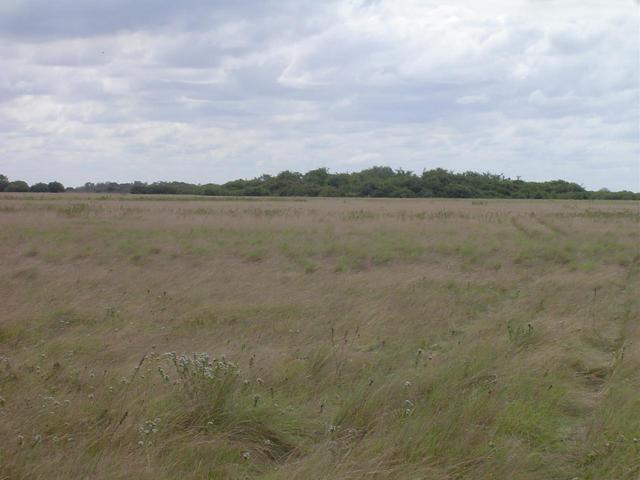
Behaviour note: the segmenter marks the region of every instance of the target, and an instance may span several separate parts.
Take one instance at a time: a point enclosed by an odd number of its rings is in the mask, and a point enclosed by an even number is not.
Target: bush
[[[29,186],[26,182],[19,180],[11,182],[7,185],[6,191],[9,192],[28,192],[29,190]]]
[[[60,193],[65,191],[65,188],[62,183],[55,181],[51,182],[47,185],[47,190],[51,193]]]
[[[31,192],[48,192],[48,188],[47,184],[40,182],[31,186],[30,189]]]

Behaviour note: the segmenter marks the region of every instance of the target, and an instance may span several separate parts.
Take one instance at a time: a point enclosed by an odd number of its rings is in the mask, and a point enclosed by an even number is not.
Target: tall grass
[[[0,196],[0,420],[0,479],[80,478],[359,479],[636,479],[640,473],[640,349],[639,345],[640,283],[637,204],[630,202],[566,202],[316,199],[295,200],[71,196]]]

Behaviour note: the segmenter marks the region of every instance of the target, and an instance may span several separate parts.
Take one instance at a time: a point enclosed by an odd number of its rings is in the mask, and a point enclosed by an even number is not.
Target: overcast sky
[[[179,180],[201,183],[220,182],[286,170],[304,171],[323,166],[334,172],[359,170],[376,164],[417,171],[439,167],[460,171],[489,171],[529,180],[568,179],[592,188],[640,190],[640,57],[639,6],[635,0],[359,0],[355,1],[171,0],[0,0],[0,173],[29,182],[59,180],[72,187],[88,181]]]

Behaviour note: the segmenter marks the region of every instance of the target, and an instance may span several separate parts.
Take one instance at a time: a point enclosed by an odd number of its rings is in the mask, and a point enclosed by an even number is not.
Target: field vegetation
[[[637,201],[246,198],[3,193],[0,202],[0,479],[98,478],[103,479],[549,479],[568,480],[637,479],[640,474],[640,211]]]

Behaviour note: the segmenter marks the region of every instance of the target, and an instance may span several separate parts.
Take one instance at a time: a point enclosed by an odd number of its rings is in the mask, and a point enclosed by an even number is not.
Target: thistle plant
[[[216,422],[224,413],[235,391],[235,387],[239,376],[239,368],[235,363],[228,361],[223,357],[219,359],[210,357],[207,353],[196,353],[189,355],[179,355],[174,352],[170,352],[165,355],[173,366],[177,375],[177,383],[189,401],[194,403],[194,413],[204,416],[211,421]]]
[[[415,406],[413,402],[411,400],[407,399],[404,401],[405,407],[403,413],[404,416],[410,416],[413,412]]]
[[[139,428],[139,432],[145,435],[152,435],[158,432],[159,429],[160,419],[156,418],[152,420],[146,420]]]

